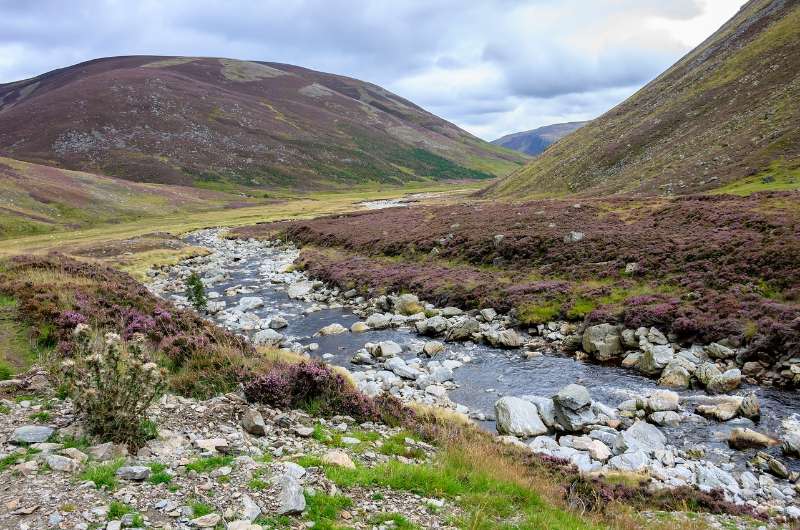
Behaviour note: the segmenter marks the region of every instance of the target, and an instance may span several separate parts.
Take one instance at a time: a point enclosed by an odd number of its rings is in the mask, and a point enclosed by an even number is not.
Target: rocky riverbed
[[[384,296],[367,300],[355,292],[332,288],[305,276],[292,265],[299,252],[292,244],[224,239],[216,229],[190,234],[188,242],[211,249],[210,255],[194,258],[169,269],[152,272],[150,288],[180,305],[186,305],[184,280],[193,269],[201,275],[209,293],[208,316],[223,326],[248,336],[254,343],[285,348],[348,368],[361,391],[372,395],[387,391],[405,400],[437,405],[466,414],[487,428],[501,432],[503,442],[528,445],[532,450],[569,460],[586,473],[619,471],[647,473],[655,485],[695,485],[704,490],[722,489],[729,500],[791,517],[800,516],[795,490],[800,464],[795,458],[800,448],[799,400],[796,393],[749,385],[750,376],[736,364],[737,351],[723,344],[679,346],[655,328],[628,330],[605,324],[582,330],[570,323],[552,322],[530,330],[515,330],[513,320],[490,309],[466,312],[454,307],[436,308],[412,295]],[[614,356],[625,356],[621,367],[601,364]]]

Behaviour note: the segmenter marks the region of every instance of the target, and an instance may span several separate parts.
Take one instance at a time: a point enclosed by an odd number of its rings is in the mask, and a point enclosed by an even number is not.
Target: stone
[[[643,354],[638,366],[638,369],[646,375],[659,375],[662,371],[672,360],[674,356],[674,352],[671,346],[667,345],[648,345],[643,350]]]
[[[80,466],[78,462],[70,458],[59,455],[51,454],[46,457],[45,461],[50,468],[56,471],[72,473],[78,470]]]
[[[287,327],[289,323],[286,319],[280,316],[274,316],[269,322],[269,328],[275,330],[282,329]]]
[[[739,415],[757,422],[760,417],[760,404],[756,395],[752,392],[743,398],[739,408]]]
[[[249,433],[258,436],[264,436],[267,434],[268,430],[263,418],[259,411],[253,408],[248,408],[242,416],[241,423],[243,428]]]
[[[573,411],[576,411],[591,404],[591,397],[586,387],[575,384],[570,384],[560,390],[553,398],[554,404]]]
[[[782,450],[784,454],[791,456],[800,456],[800,431],[794,430],[787,432],[784,436],[782,444]]]
[[[209,452],[216,452],[220,450],[228,447],[228,441],[223,438],[211,438],[209,439],[197,439],[194,441],[194,445],[199,448]]]
[[[301,299],[310,294],[314,287],[313,282],[309,281],[302,281],[297,283],[292,284],[288,287],[287,292],[289,298],[296,299]]]
[[[620,334],[623,346],[627,348],[637,348],[639,343],[634,330],[630,329],[624,329]]]
[[[396,356],[402,354],[402,348],[397,342],[391,341],[383,341],[378,343],[375,349],[375,356],[387,358]]]
[[[710,393],[722,394],[731,392],[740,386],[742,379],[741,371],[737,368],[734,368],[726,371],[722,374],[711,377],[706,387]]]
[[[91,446],[88,450],[90,457],[97,461],[103,462],[121,457],[127,456],[128,452],[127,447],[121,444],[115,444],[111,442]]]
[[[635,451],[628,452],[612,457],[608,462],[608,467],[616,470],[630,472],[640,472],[647,469],[649,462],[648,455],[642,451],[638,450],[633,450]]]
[[[524,342],[521,336],[517,332],[512,329],[505,329],[500,331],[491,331],[484,333],[484,337],[487,342],[494,347],[509,348],[518,348],[522,346]]]
[[[696,411],[698,414],[715,419],[719,421],[727,421],[736,417],[742,402],[743,398],[736,396],[720,396],[715,402],[698,405]]]
[[[452,380],[454,376],[453,370],[442,366],[436,367],[430,370],[430,376],[432,380],[438,383],[443,383]]]
[[[643,355],[642,352],[637,351],[633,351],[626,354],[626,355],[622,361],[621,365],[626,368],[638,368],[639,364],[641,361]]]
[[[442,309],[440,314],[445,318],[449,318],[462,315],[463,311],[456,307],[449,306]]]
[[[525,396],[520,396],[520,398],[533,403],[537,408],[539,416],[544,424],[549,428],[553,428],[556,426],[555,413],[555,408],[553,400],[549,398],[530,395],[523,395]]]
[[[734,428],[729,435],[728,443],[730,447],[739,450],[753,448],[762,448],[777,445],[779,442],[771,437],[748,428]]]
[[[79,463],[83,463],[87,461],[89,457],[87,455],[76,448],[68,448],[63,450],[63,454]]]
[[[768,461],[768,470],[774,475],[780,478],[785,479],[789,479],[789,470],[787,466],[782,462],[776,458],[770,457]]]
[[[253,337],[253,344],[257,346],[278,346],[284,339],[284,335],[272,329],[264,329],[266,330],[261,330],[255,333]]]
[[[150,477],[150,469],[145,466],[122,466],[116,472],[116,476],[124,480],[135,481],[143,481]]]
[[[670,343],[663,333],[656,328],[652,327],[648,330],[647,337],[647,341],[652,344],[661,345],[666,345]]]
[[[203,516],[195,518],[190,521],[193,526],[200,528],[213,528],[220,522],[221,518],[220,514],[214,513],[210,513]]]
[[[546,433],[548,430],[540,418],[538,411],[537,406],[529,401],[516,397],[506,396],[495,402],[495,410],[497,429],[501,434],[509,434],[522,437],[538,436]]]
[[[649,415],[649,419],[654,423],[660,426],[676,427],[680,424],[681,420],[680,416],[677,412],[671,411],[662,411],[658,412],[655,412]]]
[[[263,530],[263,527],[261,525],[255,524],[247,520],[235,520],[237,521],[232,521],[227,524],[227,530]]]
[[[484,308],[479,311],[479,313],[485,322],[492,322],[497,316],[497,311],[492,308]]]
[[[416,368],[409,366],[401,357],[392,357],[384,363],[385,368],[400,377],[406,379],[415,380],[422,375],[422,372]]]
[[[581,451],[587,451],[593,460],[607,461],[611,456],[611,449],[606,444],[599,440],[593,439],[587,436],[580,436],[582,437],[577,437],[572,440],[572,447]]]
[[[366,320],[366,324],[372,329],[384,329],[390,327],[392,321],[392,317],[393,316],[379,313],[376,313],[369,316]]]
[[[348,454],[342,451],[332,450],[324,454],[321,459],[324,464],[332,465],[349,469],[355,469],[355,465],[354,463]]]
[[[303,493],[303,488],[298,479],[288,474],[284,474],[276,478],[274,482],[279,489],[277,497],[278,504],[277,513],[281,515],[299,514],[306,508],[306,502]]]
[[[475,318],[467,317],[462,319],[456,323],[449,329],[446,339],[450,341],[455,341],[472,340],[473,333],[476,333],[480,331],[480,323]]]
[[[691,374],[686,367],[679,362],[675,361],[670,361],[664,368],[658,381],[659,386],[684,389],[689,388],[691,380]]]
[[[345,332],[348,330],[344,326],[338,323],[332,323],[320,329],[316,334],[322,336],[337,335]]]
[[[565,243],[571,243],[578,242],[584,239],[585,235],[583,232],[577,231],[571,231],[565,235],[563,239]]]
[[[704,460],[695,467],[697,485],[700,490],[707,492],[716,489],[739,491],[739,485],[731,474],[721,469],[712,463]]]
[[[676,411],[679,407],[679,396],[677,393],[667,390],[657,390],[650,395],[647,400],[647,407],[651,412],[670,411]]]
[[[350,328],[351,333],[362,333],[370,330],[370,329],[369,325],[364,322],[359,321],[354,323],[353,323]]]
[[[423,346],[423,353],[429,357],[433,357],[438,354],[444,352],[445,346],[442,342],[436,341],[427,341]]]
[[[703,386],[707,386],[711,379],[721,374],[720,370],[717,367],[714,363],[705,362],[699,365],[694,375]]]
[[[264,302],[262,298],[258,297],[242,297],[239,301],[238,305],[238,309],[243,312],[247,312],[252,310],[263,306]]]
[[[647,454],[652,454],[657,450],[664,450],[666,443],[666,437],[658,428],[645,422],[637,420],[633,425],[626,430],[619,433],[614,443],[614,453],[622,453],[632,451],[641,451]]]
[[[53,428],[45,426],[35,425],[28,425],[15,429],[12,433],[9,442],[16,444],[28,444],[45,442],[52,436],[55,431]]]
[[[249,495],[243,495],[242,500],[242,508],[241,513],[243,518],[249,522],[251,522],[258,518],[261,515],[262,511],[261,509]],[[228,528],[230,529],[230,524]]]
[[[607,361],[618,356],[623,353],[621,337],[617,327],[607,323],[587,327],[583,334],[582,341],[582,347],[587,353],[592,354],[594,358],[600,361]]]
[[[732,349],[718,343],[713,343],[703,348],[707,355],[713,359],[727,359],[735,357],[735,351]]]
[[[417,323],[417,330],[421,332],[422,334],[434,336],[443,334],[447,330],[449,325],[447,319],[438,315],[437,315]]]

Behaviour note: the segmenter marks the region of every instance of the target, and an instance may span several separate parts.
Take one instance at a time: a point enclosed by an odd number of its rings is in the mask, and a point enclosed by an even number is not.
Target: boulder
[[[275,330],[286,328],[288,325],[288,321],[281,316],[274,316],[269,322],[269,328]]]
[[[405,379],[416,380],[423,373],[418,369],[406,364],[405,360],[399,357],[393,357],[384,362],[384,367],[398,376]]]
[[[638,366],[638,369],[645,374],[653,376],[659,375],[662,371],[672,360],[674,356],[674,352],[671,346],[667,345],[653,345],[647,344],[644,349],[643,354]]]
[[[501,434],[509,434],[522,437],[538,436],[546,433],[548,430],[540,418],[537,407],[532,402],[516,397],[507,396],[498,400],[495,404],[495,409],[497,429]]]
[[[265,329],[255,333],[253,340],[254,345],[259,346],[278,346],[284,339],[283,335],[273,329]]]
[[[726,371],[722,374],[711,377],[706,387],[710,393],[722,394],[731,392],[739,387],[742,380],[742,376],[741,372],[737,367]]]
[[[252,310],[263,306],[264,302],[262,298],[258,297],[242,297],[239,301],[238,305],[238,309],[243,312],[247,312]]]
[[[402,353],[402,347],[397,343],[393,341],[380,341],[377,345],[374,350],[374,355],[378,357],[388,358],[390,357],[394,357]]]
[[[657,450],[664,450],[666,443],[666,437],[658,428],[648,423],[637,420],[632,426],[618,435],[614,443],[614,453],[623,453],[633,451],[641,451],[647,454],[652,454]]]
[[[322,463],[348,469],[355,469],[355,465],[351,458],[345,452],[337,450],[332,450],[324,454],[321,459]]]
[[[253,408],[248,408],[242,416],[241,423],[243,428],[249,433],[258,436],[265,436],[268,432],[267,427],[262,416],[259,411]]]
[[[651,412],[670,411],[676,411],[679,407],[679,396],[677,393],[667,390],[659,390],[652,393],[647,400],[647,407]]]
[[[198,528],[213,528],[217,526],[221,520],[221,516],[216,513],[210,513],[190,520],[191,525]]]
[[[485,308],[481,309],[479,313],[485,322],[491,322],[497,317],[497,313],[495,309],[491,308]]]
[[[45,442],[52,436],[55,431],[53,428],[45,426],[35,425],[27,425],[16,429],[13,431],[9,440],[12,444],[28,444]]]
[[[288,473],[275,478],[275,483],[279,489],[277,497],[278,504],[277,513],[280,515],[300,514],[306,507],[306,502],[303,492],[303,488],[298,479]]]
[[[574,384],[570,384],[560,390],[553,398],[555,405],[574,411],[581,409],[591,404],[591,397],[585,386]]]
[[[423,353],[429,357],[432,357],[444,351],[445,346],[442,342],[436,341],[427,341],[423,346]]]
[[[584,239],[585,235],[583,232],[577,231],[571,231],[565,235],[563,239],[565,243],[571,243],[578,242]]]
[[[444,334],[448,329],[448,320],[441,316],[437,315],[423,321],[417,322],[416,327],[419,332],[425,335],[434,336]]]
[[[792,456],[800,456],[800,431],[794,430],[793,431],[789,431],[784,435],[782,445],[782,450],[784,454]]]
[[[712,463],[707,461],[703,461],[696,466],[695,469],[697,484],[698,488],[702,491],[708,492],[712,490],[717,489],[732,491],[738,491],[739,487],[738,483],[732,475],[716,466]]]
[[[472,340],[472,334],[480,331],[480,323],[475,319],[471,317],[466,317],[454,324],[449,330],[446,339],[450,341],[455,341]]]
[[[484,337],[487,342],[494,347],[509,348],[518,348],[522,346],[524,342],[521,336],[517,332],[512,329],[505,329],[500,331],[489,331],[484,333]]]
[[[695,411],[699,414],[720,421],[727,421],[736,417],[739,411],[743,398],[738,396],[719,396],[714,402],[698,405]]]
[[[620,334],[621,340],[624,347],[629,348],[637,348],[639,344],[635,334],[635,330],[629,329],[624,329]]]
[[[758,399],[755,394],[752,392],[743,398],[739,408],[739,415],[757,422],[760,417],[760,404]]]
[[[671,411],[661,411],[650,414],[648,418],[655,424],[661,426],[676,427],[680,424],[681,420],[680,416],[677,412]]]
[[[137,481],[143,481],[150,477],[150,468],[143,466],[124,466],[117,469],[116,476],[124,480]]]
[[[338,323],[332,323],[320,329],[316,334],[320,336],[337,335],[345,332],[348,330],[344,326]]]
[[[691,373],[681,362],[674,360],[666,364],[657,383],[661,386],[684,389],[689,388],[691,380]]]
[[[670,343],[663,333],[656,328],[652,327],[648,330],[646,338],[648,342],[652,344],[659,345],[666,345]]]
[[[393,316],[379,313],[376,313],[369,316],[366,320],[366,324],[369,328],[374,329],[383,329],[387,328],[391,326],[392,317]]]
[[[694,375],[703,386],[707,386],[711,379],[721,374],[721,373],[717,366],[714,363],[706,362],[699,365]]]
[[[362,333],[368,331],[369,331],[370,327],[364,322],[359,321],[354,323],[350,326],[350,331],[353,333]]]
[[[618,328],[608,323],[587,327],[583,334],[582,341],[583,349],[599,361],[607,361],[622,354],[623,350],[621,338]]]
[[[289,298],[296,299],[301,299],[310,294],[314,287],[313,282],[309,281],[302,281],[297,283],[292,284],[288,287],[287,292]]]
[[[449,306],[442,309],[440,314],[445,318],[449,318],[462,315],[463,311],[456,307]]]
[[[520,398],[533,403],[537,408],[539,416],[545,425],[549,428],[554,428],[556,425],[554,403],[552,399],[544,397],[529,395],[523,395],[525,396],[520,396]]]
[[[647,469],[649,462],[648,456],[644,451],[635,450],[634,451],[628,452],[615,456],[608,461],[608,467],[616,470],[628,472],[640,472]]]
[[[753,448],[762,448],[777,445],[779,442],[771,437],[748,428],[734,428],[729,435],[728,443],[730,447],[739,450]]]
[[[712,343],[704,348],[705,353],[710,357],[714,359],[726,359],[733,358],[736,354],[734,350],[718,343]]]
[[[79,462],[64,456],[53,454],[51,454],[46,457],[45,461],[50,468],[56,471],[72,473],[78,470],[80,466]]]

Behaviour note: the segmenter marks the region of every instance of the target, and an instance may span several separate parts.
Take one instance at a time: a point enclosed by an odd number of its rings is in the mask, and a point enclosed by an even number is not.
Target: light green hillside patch
[[[278,77],[284,75],[289,75],[287,72],[268,66],[252,62],[227,59],[218,59],[222,66],[222,75],[227,79],[239,82],[247,82]]]
[[[770,168],[757,174],[728,184],[711,192],[714,194],[729,194],[745,196],[758,192],[769,191],[793,191],[800,190],[800,167],[796,167],[792,169],[787,168],[783,161],[775,161],[770,166]]]

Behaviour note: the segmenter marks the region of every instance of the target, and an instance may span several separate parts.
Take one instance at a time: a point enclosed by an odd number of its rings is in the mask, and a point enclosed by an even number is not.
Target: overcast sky
[[[712,33],[738,10],[745,0],[228,0],[0,0],[0,82],[9,82],[93,58],[133,54],[217,56],[290,63],[374,82],[403,96],[487,140],[509,133],[558,122],[593,118],[620,102]]]

